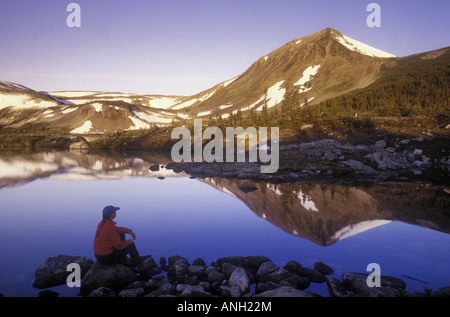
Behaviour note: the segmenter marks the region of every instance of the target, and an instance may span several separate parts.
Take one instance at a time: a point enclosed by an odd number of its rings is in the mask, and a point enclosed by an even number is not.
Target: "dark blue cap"
[[[103,215],[108,217],[118,210],[120,210],[120,207],[116,207],[109,205],[110,206],[106,206],[103,210]]]

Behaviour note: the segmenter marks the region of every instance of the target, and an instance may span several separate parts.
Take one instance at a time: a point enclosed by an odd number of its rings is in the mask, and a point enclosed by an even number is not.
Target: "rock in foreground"
[[[436,292],[412,295],[405,292],[406,284],[403,280],[393,277],[381,276],[381,287],[368,287],[367,282],[368,273],[344,273],[341,280],[330,275],[335,272],[332,268],[321,262],[315,263],[314,268],[306,268],[296,261],[292,260],[282,267],[275,264],[269,258],[260,255],[238,256],[232,256],[220,258],[208,266],[202,258],[197,258],[191,263],[184,257],[177,255],[171,255],[168,260],[161,258],[158,266],[151,256],[147,256],[147,261],[151,268],[144,274],[139,274],[134,270],[122,264],[103,265],[83,257],[58,256],[45,259],[36,271],[40,281],[49,273],[52,267],[57,272],[61,272],[66,266],[67,261],[77,261],[83,265],[86,272],[81,282],[81,295],[87,297],[319,297],[321,296],[306,289],[313,283],[326,283],[330,297],[383,297],[406,296],[450,296],[449,288],[444,288]],[[67,272],[59,277],[60,284],[65,284]],[[57,282],[43,284],[37,280],[34,285],[51,285]]]

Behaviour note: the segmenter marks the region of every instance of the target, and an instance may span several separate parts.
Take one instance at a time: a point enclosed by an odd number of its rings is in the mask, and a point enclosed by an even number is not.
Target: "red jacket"
[[[119,234],[122,233],[130,233],[133,231],[124,227],[119,227],[115,226],[116,222],[109,220],[105,220],[103,227],[102,226],[103,220],[99,223],[97,228],[96,235],[94,241],[94,253],[97,255],[107,255],[113,253],[114,250],[120,250],[126,247],[134,241],[128,240],[122,241]]]

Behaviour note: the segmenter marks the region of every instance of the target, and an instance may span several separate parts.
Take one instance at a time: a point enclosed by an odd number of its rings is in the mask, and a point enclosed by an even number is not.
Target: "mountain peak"
[[[373,47],[349,37],[336,30],[332,28],[326,28],[313,34],[305,37],[294,40],[294,42],[298,44],[305,40],[313,41],[328,40],[338,41],[342,45],[348,49],[355,52],[365,55],[373,57],[384,58],[388,58],[397,57],[394,55],[386,52]]]

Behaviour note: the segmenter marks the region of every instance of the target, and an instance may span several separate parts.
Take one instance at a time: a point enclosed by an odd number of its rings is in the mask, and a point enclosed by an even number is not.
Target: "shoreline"
[[[424,292],[409,292],[403,279],[390,276],[379,275],[379,284],[374,287],[369,286],[369,280],[376,281],[376,276],[371,273],[345,272],[340,277],[332,276],[336,271],[323,262],[316,262],[311,268],[303,266],[295,260],[290,260],[283,266],[276,265],[268,258],[261,255],[231,256],[220,258],[208,265],[202,258],[197,258],[191,263],[181,255],[172,255],[167,258],[161,257],[157,264],[150,254],[141,258],[149,264],[149,269],[143,274],[139,274],[134,270],[122,264],[103,265],[86,257],[76,257],[64,255],[45,258],[36,269],[36,279],[32,287],[42,290],[37,297],[56,297],[60,294],[50,288],[65,284],[69,273],[65,270],[69,262],[80,264],[82,273],[79,297],[169,297],[178,298],[197,297],[244,298],[248,299],[270,297],[435,297],[450,297],[450,286],[432,290],[424,287]],[[308,289],[320,284],[328,289],[328,296],[322,296]]]

